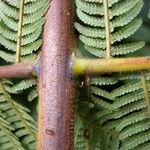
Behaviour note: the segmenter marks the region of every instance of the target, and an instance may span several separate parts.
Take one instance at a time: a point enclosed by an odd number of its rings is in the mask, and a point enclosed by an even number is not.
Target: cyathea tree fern
[[[58,63],[63,63],[62,57],[67,58],[63,56],[63,49],[68,49],[74,46],[70,46],[71,40],[68,35],[70,25],[67,19],[72,17],[68,10],[69,3],[75,2],[76,14],[76,19],[74,26],[79,36],[78,47],[75,53],[77,56],[84,60],[85,57],[91,60],[98,58],[104,61],[119,60],[118,58],[127,58],[133,56],[138,56],[145,46],[145,42],[138,40],[133,36],[138,30],[142,24],[142,18],[140,13],[146,1],[140,0],[61,0],[62,2],[55,0],[0,0],[0,61],[1,65],[24,63],[33,63],[36,71],[39,73],[38,66],[36,69],[37,62],[44,61],[39,59],[39,53],[42,43],[48,43],[49,33],[49,28],[54,27],[50,31],[59,38],[58,44],[62,45],[62,54],[58,52],[60,60]],[[150,98],[149,94],[150,90],[150,72],[145,70],[134,73],[109,73],[95,76],[87,74],[84,76],[79,76],[76,82],[78,91],[76,94],[74,140],[74,150],[150,150]],[[37,101],[32,101],[38,98],[37,82],[34,72],[31,79],[0,79],[0,150],[35,150],[37,139],[37,123],[36,111],[38,110]],[[51,105],[48,100],[48,106],[54,107],[61,105],[61,112],[53,112],[47,108],[48,112],[39,115],[45,119],[47,116],[49,122],[42,122],[42,127],[46,126],[50,122],[54,121],[55,127],[66,127],[65,122],[73,130],[69,123],[73,123],[73,118],[69,119],[73,112],[66,110],[62,110],[68,108],[71,102],[63,102],[59,105],[55,102],[57,93],[61,94],[64,89],[60,89],[54,83],[52,88],[56,89],[55,93],[51,93],[55,97]],[[51,142],[54,148],[64,145],[60,141],[64,141],[68,144],[67,138],[59,141],[51,141],[55,137],[59,140],[58,136],[63,137],[63,135],[57,135],[57,130],[47,128],[45,131],[41,130],[43,134],[51,138],[46,140]],[[46,10],[52,14],[56,13],[56,18],[50,27],[46,24],[51,16],[45,17]],[[54,55],[56,51],[53,47],[57,49],[57,38],[52,36],[54,44],[50,42],[51,44],[48,52]],[[49,143],[41,139],[38,149],[42,147],[48,147]],[[43,38],[46,42],[42,41],[42,34],[44,22],[46,25],[46,33],[44,32]],[[45,88],[47,85],[43,83],[43,90],[50,92],[52,91]],[[62,67],[54,70],[60,75]],[[55,24],[60,22],[62,15],[63,19],[62,26]],[[64,66],[60,64],[58,65],[53,62],[54,68]],[[66,11],[61,12],[55,8],[62,9],[66,8]],[[65,136],[70,138],[69,133],[62,132]],[[133,62],[138,66],[142,62]],[[72,91],[67,87],[65,92]],[[73,75],[68,74],[72,81]],[[56,8],[54,4],[61,4]],[[61,77],[66,79],[67,74]],[[49,118],[49,112],[53,118]],[[45,102],[41,107],[44,109]],[[64,40],[66,48],[63,47]],[[48,67],[47,72],[52,69]],[[54,52],[50,51],[51,46]],[[112,63],[109,68],[115,65]],[[54,7],[54,12],[50,9]],[[62,39],[58,37],[63,35]],[[58,30],[62,29],[62,33]],[[73,66],[73,63],[68,62]],[[55,76],[55,71],[52,75]],[[65,25],[68,27],[67,31]],[[68,85],[68,79],[66,83]],[[65,86],[59,85],[65,88]],[[42,145],[43,143],[47,146]]]
[[[150,114],[149,79],[149,72],[142,72],[135,74],[110,74],[91,78],[88,84],[89,102],[86,98],[78,102],[78,108],[80,112],[77,116],[75,131],[75,149],[80,150],[87,149],[100,150],[128,150],[132,149],[137,150],[141,149],[146,150],[150,149]],[[130,53],[136,52],[144,46],[144,42],[138,41],[131,41],[128,37],[132,35],[142,25],[142,18],[137,17],[143,6],[143,0],[123,0],[125,1],[117,0],[76,0],[77,11],[77,15],[80,21],[75,23],[75,27],[80,34],[79,37],[84,44],[85,50],[89,53],[93,55],[93,57],[98,57],[108,59],[114,59],[117,57],[128,57]],[[88,106],[86,111],[82,108],[85,104]]]

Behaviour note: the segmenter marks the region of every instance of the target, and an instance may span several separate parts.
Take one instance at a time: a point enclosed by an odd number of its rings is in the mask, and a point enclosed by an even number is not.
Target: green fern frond
[[[87,124],[88,120],[87,122],[84,122],[82,118],[81,119],[79,115],[77,117],[76,115],[75,131],[75,148],[74,148],[75,150],[92,149],[97,150],[101,149],[101,130],[99,128],[95,128],[91,126],[93,125]]]
[[[11,85],[6,85],[5,83],[5,86],[6,90],[10,93],[16,94],[22,92],[22,91],[34,86],[37,84],[35,80],[31,79],[26,79],[24,80],[23,80],[20,82],[12,86],[13,85],[9,86]]]
[[[118,80],[114,78],[106,77],[96,77],[91,79],[91,84],[94,85],[101,85],[99,86],[104,85],[112,85],[118,82]]]
[[[4,113],[7,117],[6,120],[10,123],[12,124],[15,129],[15,134],[18,138],[22,138],[22,143],[29,149],[35,149],[36,135],[36,131],[35,122],[30,115],[28,115],[29,110],[28,109],[24,107],[19,104],[18,104],[14,101],[6,90],[5,86],[4,85],[2,81],[0,84],[0,89],[1,89],[3,93],[1,94],[0,105],[0,110],[4,112]]]
[[[94,108],[89,109],[85,117],[89,117],[90,122],[96,124],[99,128],[106,130],[101,132],[99,136],[101,141],[101,149],[106,150],[124,150],[137,149],[139,148],[147,150],[149,149],[147,145],[149,145],[150,137],[149,123],[150,115],[149,111],[150,105],[149,97],[150,87],[150,83],[149,72],[143,72],[145,73],[129,74],[130,73],[123,74],[114,74],[106,75],[98,77],[91,78],[89,89],[91,99],[86,101],[94,103]],[[114,59],[111,57],[126,56],[129,54],[135,52],[140,49],[145,45],[142,41],[138,42],[130,41],[129,43],[128,37],[135,33],[142,23],[141,19],[137,18],[137,16],[140,12],[143,6],[143,0],[123,0],[125,1],[117,0],[76,0],[77,11],[77,15],[81,23],[75,23],[75,27],[79,33],[79,39],[83,42],[85,49],[94,56],[101,58]],[[83,142],[81,134],[77,137]],[[107,135],[104,131],[108,131]],[[84,120],[81,119],[82,123]]]
[[[141,9],[143,5],[143,1],[141,0],[137,0],[133,1],[129,0],[124,0],[126,1],[121,1],[117,2],[109,7],[108,9],[109,13],[109,18],[113,18],[109,21],[110,29],[109,27],[110,32],[111,44],[113,56],[122,55],[120,54],[125,54],[136,51],[144,45],[143,43],[134,46],[134,43],[129,43],[128,46],[128,52],[123,51],[121,48],[126,47],[120,44],[119,49],[113,48],[116,44],[116,42],[120,41],[128,37],[136,31],[141,25],[141,19],[133,19],[137,16]],[[84,24],[75,23],[75,27],[80,33],[80,40],[85,44],[85,48],[89,51],[94,55],[99,57],[103,57],[106,56],[106,52],[102,53],[102,49],[104,50],[106,49],[105,44],[105,39],[104,41],[105,35],[104,15],[104,11],[103,2],[99,4],[94,1],[86,2],[82,0],[76,0],[77,8],[77,14],[79,18]],[[89,46],[92,48],[87,48]],[[94,50],[92,49],[97,48]]]
[[[39,39],[41,34],[42,28],[43,23],[44,23],[43,19],[43,15],[44,15],[47,9],[48,5],[48,1],[46,0],[43,1],[37,0],[33,1],[27,1],[25,2],[23,18],[22,37],[21,51],[21,55],[22,57],[25,56],[32,54],[33,52],[38,50],[41,45],[42,44],[40,39]],[[1,14],[0,33],[0,41],[2,45],[3,45],[9,50],[13,53],[15,54],[16,50],[17,40],[17,34],[18,30],[19,16],[18,17],[19,11],[19,1],[13,1],[13,2],[6,0],[2,1],[1,2]]]
[[[147,120],[139,122],[135,125],[131,125],[131,127],[124,130],[120,133],[119,138],[119,139],[123,140],[129,137],[130,136],[137,134],[136,133],[145,131],[149,129],[150,127],[150,120]]]
[[[39,89],[35,88],[32,90],[31,91],[28,96],[28,101],[32,101],[38,97],[38,90]]]
[[[3,116],[1,111],[0,110],[1,115],[0,116],[0,149],[3,150],[9,150],[7,149],[16,150],[25,150],[22,145],[19,141],[19,140],[12,132],[16,131],[15,130],[11,125],[10,123],[6,121],[6,118],[1,117]]]
[[[15,55],[10,53],[6,52],[0,50],[0,57],[7,62],[12,63],[16,62],[15,61]],[[33,54],[31,55],[27,55],[22,58],[22,62],[24,63],[28,63],[35,62],[37,59],[37,54]]]

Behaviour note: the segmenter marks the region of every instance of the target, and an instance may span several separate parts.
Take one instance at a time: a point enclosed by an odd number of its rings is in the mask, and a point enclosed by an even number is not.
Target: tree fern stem
[[[150,100],[148,87],[145,75],[144,74],[143,72],[142,75],[141,80],[144,92],[144,94],[147,105],[149,113],[150,113]]]
[[[16,77],[20,78],[31,77],[36,75],[38,70],[38,64],[16,64],[14,65],[4,66],[0,67],[0,78],[18,78]]]
[[[19,18],[18,33],[17,38],[17,42],[16,57],[16,63],[19,63],[21,58],[20,57],[21,52],[22,38],[22,31],[23,21],[24,7],[24,1],[26,0],[20,0],[20,7]]]
[[[74,128],[73,130],[74,118],[74,99],[75,89],[73,77],[72,62],[72,56],[73,34],[73,17],[72,0],[51,0],[50,7],[47,13],[46,18],[46,22],[44,27],[43,40],[43,44],[42,51],[40,57],[41,61],[40,62],[39,90],[39,98],[40,96],[39,105],[38,128],[38,145],[37,150],[73,150],[73,134]]]
[[[74,75],[76,76],[86,74],[92,75],[108,73],[119,72],[128,72],[139,71],[143,70],[150,69],[150,57],[140,57],[138,58],[127,58],[103,59],[75,59],[74,62],[73,67]]]
[[[112,57],[111,50],[111,43],[110,32],[109,17],[109,13],[108,0],[103,0],[104,8],[104,17],[105,29],[106,43],[106,58],[111,58]]]

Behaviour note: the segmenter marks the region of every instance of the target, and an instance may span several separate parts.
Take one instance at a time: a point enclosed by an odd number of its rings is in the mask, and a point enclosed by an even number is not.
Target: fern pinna
[[[97,150],[101,149],[104,150],[138,150],[140,149],[145,150],[150,148],[150,116],[149,79],[149,72],[143,72],[135,74],[110,74],[91,78],[89,87],[90,95],[90,100],[86,100],[78,101],[78,113],[76,121],[76,125],[75,148],[78,150],[88,149]],[[75,23],[75,27],[80,34],[79,38],[84,44],[84,49],[92,55],[90,56],[110,59],[114,59],[117,57],[124,57],[140,49],[144,46],[144,42],[139,41],[135,42],[128,39],[142,24],[142,20],[137,17],[143,6],[143,1],[141,0],[91,0],[76,0],[77,11],[76,10],[79,21]],[[87,107],[87,110],[82,109],[82,105],[86,103]]]
[[[44,15],[47,9],[49,1],[47,0],[0,0],[0,42],[1,46],[0,55],[2,62],[6,64],[11,63],[25,62],[27,63],[36,61],[38,57],[38,51],[42,43],[41,37],[40,36],[42,31],[42,27],[44,23],[44,19],[43,15]],[[28,109],[22,106],[13,100],[13,93],[16,97],[25,91],[28,93],[26,98],[30,101],[38,97],[37,90],[36,83],[38,82],[34,79],[28,79],[18,80],[12,81],[3,79],[0,83],[0,113],[1,111],[0,120],[0,150],[12,149],[16,150],[27,149],[35,149],[35,143],[37,138],[36,135],[37,130],[36,127],[36,122],[32,119],[28,113],[30,112]],[[27,89],[31,88],[29,94]]]

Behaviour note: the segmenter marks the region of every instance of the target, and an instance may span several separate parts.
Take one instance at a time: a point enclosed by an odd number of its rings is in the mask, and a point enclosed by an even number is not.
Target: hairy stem
[[[91,75],[95,76],[94,75],[106,73],[121,72],[131,72],[145,70],[150,69],[150,57],[140,57],[138,58],[131,58],[105,59],[75,59],[73,65],[73,71],[75,76],[82,75],[82,74]],[[40,69],[38,63],[32,64],[24,64],[20,63],[20,64],[5,66],[0,67],[0,78],[6,78],[29,77],[36,76],[36,74],[38,74]]]
[[[104,17],[105,29],[106,43],[106,58],[111,58],[112,57],[111,54],[111,43],[110,32],[109,17],[109,13],[108,0],[103,0],[104,8]]]
[[[16,63],[19,63],[21,58],[20,57],[21,52],[22,38],[22,32],[23,20],[24,6],[24,1],[26,0],[20,0],[20,7],[19,18],[18,33],[17,38],[17,42],[16,57]]]
[[[0,67],[0,78],[19,78],[30,77],[35,76],[37,71],[38,65],[36,64],[17,64],[13,65]]]
[[[82,74],[86,74],[93,75],[106,73],[121,72],[127,72],[138,71],[143,70],[150,69],[150,57],[141,57],[137,58],[127,58],[109,59],[75,59],[73,67],[74,73],[75,76],[82,75]]]
[[[44,27],[43,40],[43,44],[42,51],[40,57],[41,60],[40,65],[39,88],[39,98],[40,96],[39,104],[38,127],[38,145],[37,150],[73,150],[73,134],[74,128],[73,130],[74,118],[74,93],[75,95],[74,86],[74,81],[72,78],[72,73],[73,75],[71,62],[73,39],[72,41],[73,33],[72,6],[72,0],[51,0],[50,7],[47,13],[46,18],[46,22]]]

